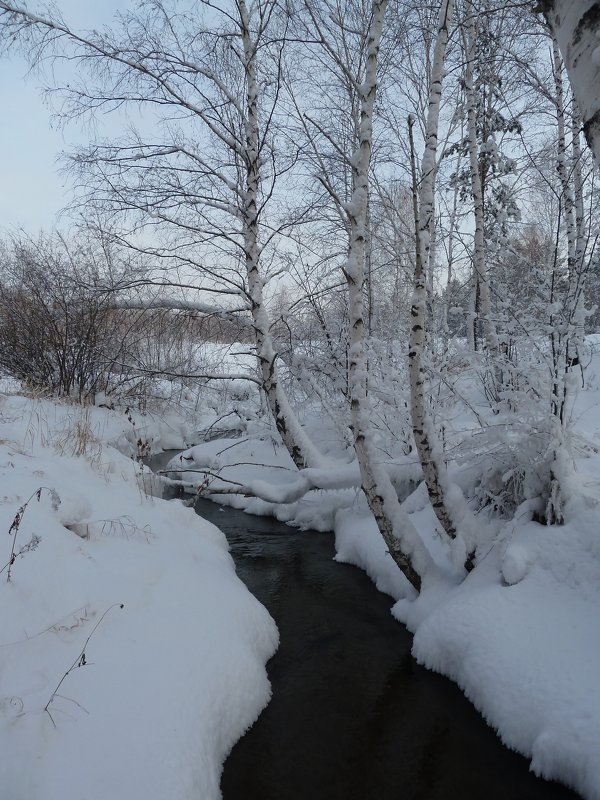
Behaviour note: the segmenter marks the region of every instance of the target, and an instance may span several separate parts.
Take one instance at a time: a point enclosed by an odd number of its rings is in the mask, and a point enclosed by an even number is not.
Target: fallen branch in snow
[[[271,503],[282,504],[295,502],[312,490],[330,490],[354,488],[360,487],[360,472],[356,462],[331,469],[307,468],[297,472],[294,480],[283,484],[271,484],[263,480],[257,480],[244,484],[224,477],[209,467],[193,469],[176,470],[166,470],[161,472],[176,472],[181,474],[192,472],[205,476],[197,492],[215,495],[237,494],[247,497],[257,498]],[[196,485],[174,479],[168,479],[171,484],[190,487]],[[214,486],[213,481],[219,481],[229,485],[223,486]]]
[[[86,712],[86,709],[77,702],[71,698],[66,698],[58,693],[61,686],[70,673],[74,670],[88,665],[86,654],[86,649],[89,642],[93,635],[108,613],[117,606],[121,609],[125,608],[123,603],[115,603],[108,608],[104,612],[88,636],[79,654],[73,663],[64,674],[53,691],[44,709],[50,718],[54,727],[57,727],[49,708],[56,697],[60,697],[74,703],[74,704]]]
[[[226,309],[217,307],[212,304],[199,301],[187,300],[174,297],[161,296],[153,299],[142,300],[128,299],[121,299],[113,303],[114,308],[129,310],[156,310],[163,309],[196,312],[209,315],[236,322],[251,329],[252,325],[250,320],[238,315],[250,312],[250,305],[235,309]]]
[[[237,462],[229,462],[222,467],[229,468],[244,466],[258,467],[273,470],[279,470],[296,475],[299,472],[293,468],[282,465],[269,464],[253,461],[241,461]],[[161,475],[167,475],[171,473],[181,474],[186,473],[204,474],[209,470],[214,469],[214,465],[207,464],[203,466],[199,464],[197,467],[167,468],[157,471],[156,474]],[[220,474],[218,477],[222,477]]]
[[[139,373],[147,377],[163,377],[169,379],[201,380],[238,381],[246,381],[262,388],[262,382],[259,378],[247,373],[217,373],[207,372],[195,373],[186,371],[184,372],[179,372],[163,369],[154,369],[150,367],[145,367],[142,363],[135,364],[127,363],[119,359],[110,357],[103,351],[96,349],[95,352],[104,359],[109,360],[116,366],[126,370]]]
[[[247,461],[221,463],[221,454],[238,445],[237,441],[212,456],[205,456],[198,462],[193,455],[187,456],[194,448],[181,454],[170,462],[172,466],[156,471],[167,484],[179,487],[197,496],[202,494],[217,495],[236,495],[258,499],[271,503],[290,503],[300,499],[312,490],[326,490],[361,489],[361,476],[357,461],[346,463],[333,463],[325,467],[312,467],[297,471],[287,466]],[[395,490],[402,499],[411,494],[423,478],[419,460],[409,462],[381,464]],[[248,466],[289,472],[291,477],[288,482],[275,484],[262,480],[243,483],[224,476],[223,471],[240,466]],[[168,477],[172,475],[184,476],[188,474],[200,476],[196,481]]]

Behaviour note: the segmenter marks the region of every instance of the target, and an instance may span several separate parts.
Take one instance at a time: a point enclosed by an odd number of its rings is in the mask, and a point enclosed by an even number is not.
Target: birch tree
[[[412,525],[399,506],[395,492],[387,475],[378,463],[370,441],[367,389],[367,362],[364,344],[365,328],[363,291],[365,276],[365,242],[369,186],[368,182],[373,130],[373,113],[377,83],[377,57],[387,0],[377,0],[373,4],[371,26],[369,30],[364,78],[359,87],[360,107],[359,144],[353,158],[353,194],[347,209],[349,224],[349,248],[345,271],[348,288],[350,329],[351,333],[349,375],[352,421],[357,457],[360,465],[362,485],[370,508],[392,556],[412,585],[418,590],[421,583],[421,576],[429,559]]]
[[[380,49],[388,0],[375,0],[370,4],[329,2],[305,4],[304,40],[315,42],[317,59],[331,85],[327,90],[335,109],[335,125],[331,126],[326,114],[322,119],[305,110],[304,104],[296,101],[296,113],[309,147],[308,163],[330,204],[327,212],[338,220],[337,233],[346,242],[347,254],[343,261],[342,272],[347,287],[348,315],[348,392],[351,425],[362,490],[390,554],[412,586],[418,591],[423,577],[431,565],[431,559],[418,534],[400,504],[395,490],[375,444],[372,417],[368,339],[368,272],[370,173],[372,167],[374,110],[380,67]]]
[[[586,139],[598,163],[600,162],[600,48],[598,36],[600,29],[600,10],[595,0],[540,0],[535,7],[535,11],[543,13],[552,30],[561,53],[581,115],[582,127]]]
[[[199,286],[203,295],[236,299],[237,310],[251,314],[262,386],[279,434],[298,467],[317,463],[321,457],[297,421],[278,377],[278,357],[264,295],[269,257],[264,251],[282,232],[281,225],[267,215],[280,175],[289,168],[284,148],[275,148],[279,73],[284,35],[275,31],[279,5],[273,0],[247,6],[246,0],[238,0],[222,7],[207,0],[189,8],[173,8],[159,0],[141,4],[137,13],[123,16],[112,30],[81,34],[71,30],[60,17],[40,16],[17,4],[1,0],[0,15],[5,40],[20,43],[33,62],[70,60],[76,63],[83,78],[62,89],[63,113],[69,118],[124,108],[150,116],[151,130],[135,129],[127,140],[116,143],[97,142],[74,157],[74,166],[88,190],[80,202],[104,214],[129,220],[134,237],[121,237],[130,247],[141,249],[157,263],[173,264],[201,279]],[[182,301],[162,295],[157,303],[177,307]],[[215,302],[213,311],[232,310]],[[140,236],[150,237],[151,244],[140,245]],[[208,24],[203,24],[199,10],[209,15]]]
[[[554,99],[557,132],[556,161],[559,182],[560,214],[557,230],[563,235],[557,238],[554,273],[551,288],[550,337],[553,375],[551,397],[553,448],[553,462],[551,466],[549,496],[546,509],[546,517],[549,522],[559,523],[563,521],[564,464],[568,447],[568,433],[567,404],[574,380],[573,370],[579,370],[583,355],[584,290],[586,277],[589,236],[584,217],[584,191],[580,134],[581,121],[576,101],[572,100],[570,144],[567,139],[568,117],[566,93],[563,82],[563,65],[557,42],[553,35],[552,40],[552,62],[555,94]],[[560,240],[565,240],[566,260],[566,276],[560,281],[560,256],[558,248]]]
[[[435,186],[437,170],[437,150],[440,107],[445,58],[454,6],[453,0],[444,0],[439,13],[437,38],[435,43],[430,82],[425,148],[418,179],[413,157],[413,179],[416,250],[415,258],[414,291],[411,306],[411,327],[409,347],[409,365],[411,408],[413,431],[432,507],[445,533],[452,539],[456,539],[459,525],[464,520],[466,511],[458,489],[450,485],[441,449],[428,406],[427,375],[425,360],[427,313],[427,267],[430,257],[430,247]],[[472,569],[474,556],[469,553],[466,557],[466,566]],[[412,119],[409,117],[409,134],[412,140]]]

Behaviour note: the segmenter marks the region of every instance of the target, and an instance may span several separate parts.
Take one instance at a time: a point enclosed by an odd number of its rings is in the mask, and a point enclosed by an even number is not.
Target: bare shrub
[[[40,236],[37,240],[15,239],[3,248],[0,281],[0,367],[29,386],[55,395],[70,396],[83,400],[93,394],[104,377],[107,367],[106,353],[114,352],[117,340],[108,294],[101,289],[111,280],[110,267],[105,258],[101,260],[91,244],[69,243],[59,236]]]

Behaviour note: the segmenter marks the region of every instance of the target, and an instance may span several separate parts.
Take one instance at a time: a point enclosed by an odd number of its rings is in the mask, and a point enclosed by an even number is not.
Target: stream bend
[[[529,772],[526,759],[507,749],[453,682],[418,665],[411,655],[412,635],[390,615],[391,599],[378,591],[363,570],[334,561],[333,534],[296,530],[271,518],[258,517],[202,499],[196,503],[196,513],[215,524],[226,534],[239,576],[273,616],[280,630],[280,648],[267,666],[273,692],[272,700],[247,734],[236,744],[225,764],[221,784],[223,800],[575,800],[579,796],[556,783],[542,781]],[[168,460],[166,453],[151,462],[155,469]]]

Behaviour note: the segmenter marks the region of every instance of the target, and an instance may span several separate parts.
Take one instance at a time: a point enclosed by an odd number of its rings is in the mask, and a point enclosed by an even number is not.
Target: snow
[[[7,396],[0,406],[1,523],[7,532],[20,505],[42,485],[56,491],[62,501],[55,511],[49,490],[25,509],[15,548],[31,545],[13,564],[10,584],[0,574],[0,649],[0,742],[5,756],[0,767],[0,785],[15,787],[14,796],[68,800],[76,790],[83,798],[219,798],[219,771],[228,751],[268,701],[270,691],[263,666],[277,645],[277,632],[267,613],[237,579],[222,533],[180,504],[167,504],[153,497],[160,491],[156,479],[134,461],[140,438],[156,451],[173,437],[179,443],[203,440],[205,432],[227,433],[226,400],[192,420],[135,414],[132,422],[104,408],[82,410]],[[298,471],[265,422],[236,414],[230,437],[201,442],[172,460],[172,468],[191,489],[203,482],[202,468],[213,471],[206,494],[240,485],[263,496],[213,495],[220,502],[306,528],[335,531],[336,560],[363,567],[379,589],[392,597],[392,614],[414,633],[413,655],[420,663],[453,679],[508,746],[527,756],[535,773],[564,782],[590,800],[600,800],[600,640],[597,621],[600,602],[600,389],[600,356],[594,354],[584,390],[570,407],[575,426],[572,445],[561,466],[569,493],[564,505],[565,525],[547,527],[531,520],[540,509],[535,474],[524,477],[521,503],[502,518],[482,508],[471,517],[469,534],[478,542],[478,565],[467,578],[452,564],[458,557],[441,534],[413,455],[386,454],[385,468],[402,499],[401,512],[418,532],[433,563],[417,599],[392,560],[360,493],[356,466],[334,421],[303,408],[302,425],[323,451],[323,466]],[[495,498],[529,447],[525,432],[505,430],[503,420],[469,440],[468,411],[452,413],[457,456],[448,476],[473,502],[473,487],[483,475]],[[52,693],[93,633],[85,649],[87,665],[69,671],[54,699]],[[474,388],[463,380],[460,391],[475,405]],[[11,539],[6,536],[4,564],[9,559]],[[491,480],[497,471],[500,482],[498,491]]]
[[[600,642],[597,635],[597,611],[600,600],[600,563],[598,559],[597,515],[583,515],[562,528],[547,528],[531,522],[519,532],[519,548],[515,557],[516,544],[508,550],[518,583],[509,586],[496,579],[497,569],[492,559],[449,594],[416,628],[413,652],[419,662],[449,676],[458,683],[509,747],[531,755],[531,769],[544,777],[560,779],[589,798],[600,798],[600,690],[598,679],[600,664]],[[411,623],[411,610],[400,602],[394,613]]]
[[[406,591],[406,582],[387,552],[380,545],[381,537],[367,508],[341,508],[335,519],[336,543],[336,560],[363,568],[375,584],[378,590],[393,596],[403,596]]]
[[[600,599],[600,391],[598,387],[600,360],[596,354],[587,374],[586,388],[572,403],[574,464],[567,456],[561,466],[567,491],[564,526],[545,526],[531,520],[537,510],[535,474],[525,478],[524,500],[503,519],[481,510],[470,520],[478,545],[478,567],[465,578],[453,566],[453,551],[441,535],[423,483],[414,488],[415,469],[409,458],[388,460],[386,469],[406,492],[402,509],[419,532],[436,565],[425,578],[418,600],[393,562],[359,491],[342,487],[352,474],[353,465],[342,464],[343,442],[326,454],[329,460],[340,459],[325,484],[320,470],[314,471],[315,485],[327,485],[331,490],[314,489],[293,502],[272,504],[256,498],[220,494],[217,499],[256,514],[271,514],[298,527],[335,530],[336,560],[363,567],[379,590],[393,598],[392,614],[414,633],[413,655],[420,663],[453,679],[507,745],[528,757],[535,774],[567,784],[589,800],[600,799],[600,637],[597,630]],[[197,466],[214,459],[224,483],[232,481],[260,488],[263,496],[283,501],[291,495],[286,490],[300,479],[285,451],[266,437],[209,441],[188,452]],[[491,448],[493,456],[477,454],[477,446],[489,453],[490,441],[468,442],[464,457],[453,468],[449,477],[465,491],[493,466],[504,479],[511,476],[514,447],[527,454],[529,445],[523,431],[509,449],[506,464],[504,450]],[[321,443],[330,442],[331,428],[322,416],[311,433]],[[488,432],[502,442],[508,437],[501,424]],[[456,429],[466,428],[466,417],[456,416]],[[469,386],[460,387],[469,396]]]
[[[591,800],[600,797],[600,639],[598,635],[598,608],[600,604],[600,547],[597,510],[578,513],[563,527],[550,528],[531,522],[516,531],[503,557],[495,550],[460,584],[434,578],[429,580],[417,601],[409,600],[403,578],[393,564],[370,516],[345,509],[336,515],[337,558],[363,567],[379,589],[397,599],[391,612],[414,632],[413,654],[418,662],[453,679],[508,746],[530,757],[532,770],[541,777],[560,780]]]
[[[503,559],[501,568],[503,579],[507,585],[515,585],[524,579],[528,571],[532,561],[530,553],[523,547],[517,544],[508,547]]]
[[[44,489],[24,510],[16,539],[16,551],[39,535],[41,541],[14,561],[10,583],[0,574],[0,782],[2,797],[54,800],[158,799],[219,798],[220,770],[231,747],[257,717],[271,695],[264,665],[277,647],[278,634],[272,619],[237,577],[223,533],[178,502],[167,503],[144,493],[149,473],[109,443],[128,443],[126,416],[104,409],[83,410],[43,401],[5,395],[0,398],[0,471],[2,475],[0,526],[7,533],[20,506],[42,486],[55,491],[62,502],[54,511],[50,492]],[[160,426],[137,414],[135,426],[160,439]],[[1,564],[9,562],[12,537],[5,534]],[[86,664],[70,670],[55,694],[56,687],[72,665],[78,663],[84,648]]]

